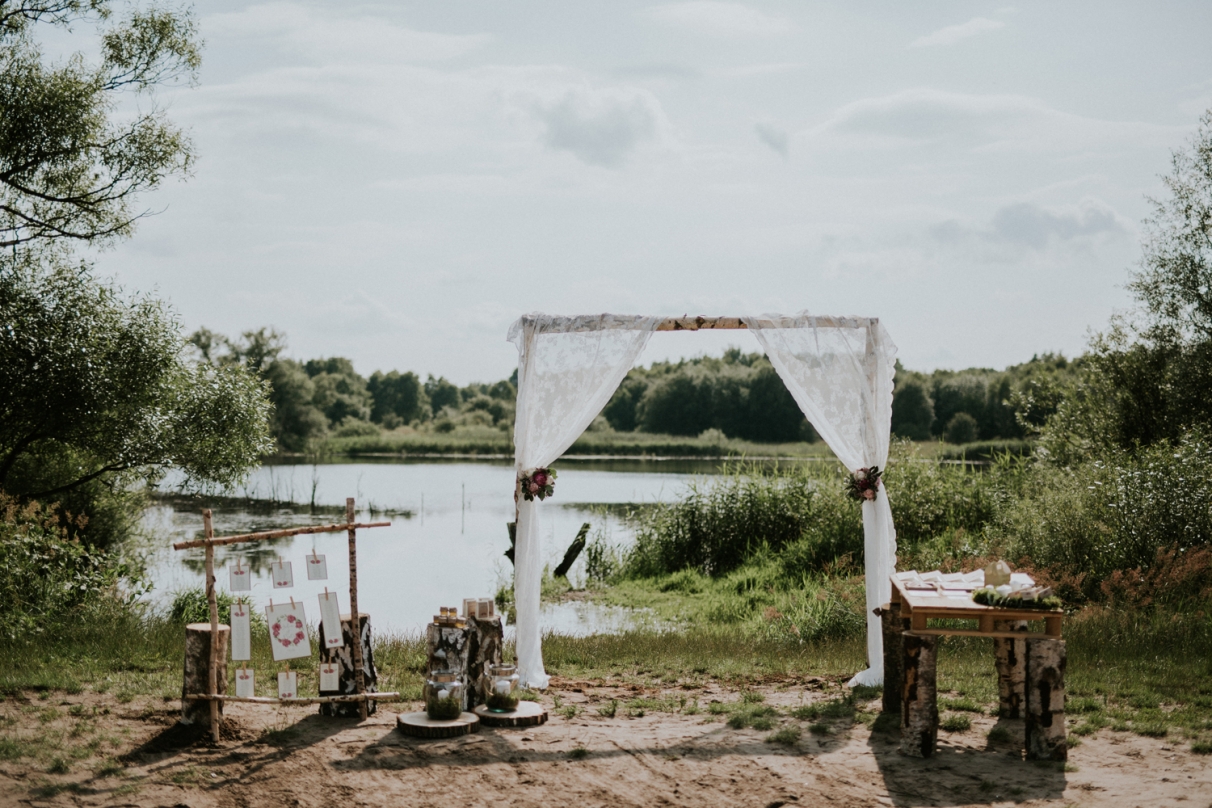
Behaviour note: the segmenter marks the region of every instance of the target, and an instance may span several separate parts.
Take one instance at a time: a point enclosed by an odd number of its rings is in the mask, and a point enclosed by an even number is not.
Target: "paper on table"
[[[337,592],[326,592],[318,595],[320,608],[321,622],[323,628],[326,648],[333,648],[343,646],[343,642]]]
[[[251,659],[250,619],[250,610],[247,604],[237,603],[230,606],[231,640],[231,658],[235,661]]]

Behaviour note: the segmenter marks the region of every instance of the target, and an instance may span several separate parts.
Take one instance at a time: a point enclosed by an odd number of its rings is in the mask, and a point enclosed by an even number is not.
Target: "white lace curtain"
[[[514,323],[507,338],[519,348],[519,365],[515,428],[515,466],[518,474],[530,469],[549,466],[576,440],[607,404],[662,319],[661,317],[603,315],[579,317],[524,316]],[[549,684],[542,658],[539,623],[542,558],[540,542],[541,501],[526,501],[519,493],[515,481],[515,497],[518,501],[514,566],[515,571],[516,653],[520,678],[529,687],[545,688]]]
[[[895,348],[881,324],[869,318],[816,318],[804,313],[793,318],[776,315],[743,318],[810,422],[839,459],[850,470],[877,465],[884,468],[888,457]],[[526,315],[513,324],[508,337],[519,349],[519,377],[515,432],[515,463],[517,472],[552,464],[576,439],[605,406],[663,318],[604,315],[577,317]],[[540,502],[528,502],[518,497],[515,561],[516,642],[519,673],[529,687],[546,687],[548,680],[542,660],[539,620],[542,560],[539,536]],[[882,638],[879,620],[870,612],[890,597],[890,577],[895,567],[895,533],[887,497],[882,487],[875,501],[861,504],[865,542],[869,668],[853,677],[852,684],[882,683]]]

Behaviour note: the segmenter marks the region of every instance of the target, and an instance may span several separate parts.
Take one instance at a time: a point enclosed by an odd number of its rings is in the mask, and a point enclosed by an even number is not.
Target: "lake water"
[[[254,472],[245,486],[229,495],[311,503],[343,508],[346,496],[356,497],[359,521],[390,521],[392,526],[358,531],[359,609],[372,615],[378,630],[413,632],[421,630],[442,605],[461,607],[462,599],[491,597],[512,575],[511,563],[503,554],[509,546],[506,522],[513,520],[513,468],[508,461],[414,461],[387,460],[298,465],[266,465]],[[678,498],[693,475],[714,473],[719,465],[713,461],[561,460],[555,496],[542,505],[543,558],[553,570],[584,521],[613,544],[627,545],[633,537],[630,526],[605,506],[666,502]],[[253,573],[251,596],[258,608],[273,600],[303,600],[310,620],[318,619],[317,595],[328,589],[339,592],[342,611],[348,611],[347,539],[343,533],[291,537],[271,542],[216,547],[216,574],[219,590],[227,590],[229,569],[238,560]],[[173,551],[171,543],[203,535],[202,516],[195,504],[159,504],[147,510],[145,525],[153,539],[147,553],[154,588],[148,599],[165,609],[179,590],[204,585],[203,550]],[[252,509],[236,506],[214,509],[214,530],[219,535],[343,521],[343,515],[328,509],[313,515],[308,507]],[[617,630],[647,619],[630,611],[581,602],[544,606],[542,629],[572,634]],[[292,563],[294,587],[274,590],[268,568],[279,558]],[[307,580],[304,557],[313,552],[326,556],[328,580]],[[584,578],[582,557],[568,576],[575,584]],[[160,487],[171,491],[171,478]]]

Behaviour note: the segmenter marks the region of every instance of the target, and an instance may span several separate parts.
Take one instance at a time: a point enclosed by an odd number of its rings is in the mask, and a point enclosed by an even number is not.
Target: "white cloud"
[[[994,212],[987,223],[975,226],[951,220],[930,227],[931,236],[942,243],[955,244],[974,239],[990,243],[1030,248],[1037,251],[1044,250],[1055,244],[1067,242],[1079,242],[1106,236],[1121,236],[1131,233],[1132,229],[1128,221],[1102,200],[1087,198],[1074,205],[1049,208],[1032,201],[1013,202],[1002,206]]]
[[[783,34],[793,30],[793,24],[785,17],[770,15],[741,4],[714,0],[691,0],[691,1],[651,7],[645,11],[646,15],[655,20],[677,27],[713,36],[727,37],[738,36],[767,36]]]
[[[621,166],[630,154],[643,144],[656,140],[664,117],[656,98],[644,91],[621,89],[594,90],[584,87],[570,89],[560,98],[551,103],[536,105],[535,114],[546,126],[546,143],[551,149],[568,151],[587,164],[613,168]]]
[[[789,157],[789,138],[787,133],[768,123],[758,121],[755,125],[755,131],[759,139],[766,145],[785,159]]]
[[[1005,22],[979,17],[964,23],[945,27],[931,33],[918,38],[911,43],[909,47],[926,47],[950,45],[976,35],[1005,27]]]
[[[404,63],[441,61],[462,56],[479,48],[492,39],[486,34],[452,35],[414,30],[400,25],[385,17],[371,14],[355,15],[288,2],[273,2],[249,7],[240,11],[206,16],[201,23],[204,35],[222,39],[256,41],[259,45],[270,43],[278,49],[293,56],[301,56],[312,62],[342,61],[400,62]]]

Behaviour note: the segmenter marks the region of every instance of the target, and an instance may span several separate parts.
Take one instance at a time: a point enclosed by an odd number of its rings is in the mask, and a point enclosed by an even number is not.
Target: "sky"
[[[141,197],[150,211],[133,238],[95,257],[98,269],[130,290],[154,292],[172,302],[184,325],[231,334],[270,325],[287,335],[291,357],[348,356],[360,373],[396,369],[443,375],[460,384],[503,378],[516,366],[516,349],[504,340],[509,324],[523,312],[725,315],[803,312],[881,317],[908,368],[1005,367],[1050,350],[1076,356],[1112,313],[1131,305],[1124,285],[1137,258],[1147,195],[1159,195],[1172,150],[1183,146],[1212,100],[1212,3],[752,2],[307,2],[207,2],[196,7],[205,49],[199,84],[160,93],[171,118],[189,131],[199,156],[192,176]],[[758,350],[750,334],[657,334],[641,361],[716,353],[731,344]]]

